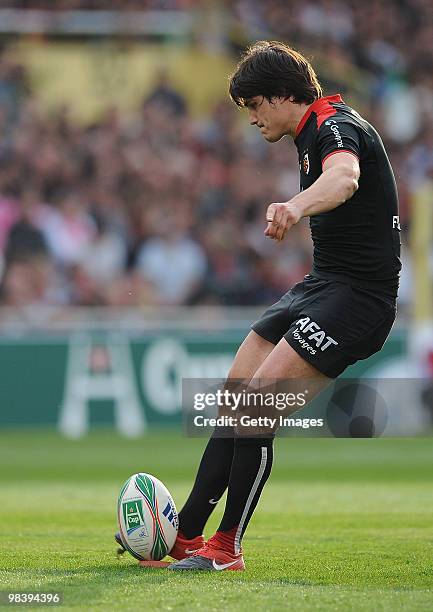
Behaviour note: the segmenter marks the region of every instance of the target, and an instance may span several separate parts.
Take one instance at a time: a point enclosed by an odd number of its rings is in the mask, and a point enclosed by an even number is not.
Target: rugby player
[[[396,315],[396,301],[401,264],[397,189],[392,169],[379,133],[338,95],[324,97],[313,67],[302,55],[283,43],[260,41],[248,49],[230,80],[230,96],[237,105],[247,109],[250,123],[259,129],[265,140],[272,143],[290,135],[298,151],[301,192],[287,202],[270,203],[267,207],[265,236],[282,242],[292,226],[309,216],[314,250],[312,272],[293,287],[257,321],[237,352],[228,380],[314,379],[325,384],[337,377],[350,365],[380,350],[389,334]],[[179,514],[179,535],[171,555],[178,560],[167,567],[172,570],[244,570],[242,538],[270,473],[273,459],[273,436],[221,436],[217,429],[207,444],[191,494]],[[226,489],[228,493],[224,514],[216,532],[206,543],[202,534],[207,520]]]

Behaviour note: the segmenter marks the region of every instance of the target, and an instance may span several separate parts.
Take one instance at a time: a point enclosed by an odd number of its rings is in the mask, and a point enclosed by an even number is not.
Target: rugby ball
[[[138,473],[133,475],[125,482],[120,491],[117,509],[120,536],[126,550],[138,560],[159,560],[166,556],[172,549],[176,539],[178,530],[178,517],[176,508],[170,493],[161,481],[148,473]]]

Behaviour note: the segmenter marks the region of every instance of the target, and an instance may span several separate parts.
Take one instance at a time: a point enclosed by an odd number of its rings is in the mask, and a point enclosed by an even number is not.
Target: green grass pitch
[[[277,439],[274,471],[243,542],[247,571],[193,574],[174,574],[165,570],[141,569],[131,556],[116,559],[113,534],[116,529],[115,511],[118,491],[124,480],[135,471],[147,471],[161,478],[170,489],[179,509],[186,498],[205,440],[188,439],[172,431],[161,431],[131,442],[107,431],[98,431],[79,441],[69,441],[49,432],[1,432],[0,437],[0,581],[2,590],[62,591],[65,597],[62,609],[183,610],[309,610],[328,611],[433,610],[433,438],[357,440],[315,439]],[[220,503],[209,525],[207,535],[216,527],[223,507]]]

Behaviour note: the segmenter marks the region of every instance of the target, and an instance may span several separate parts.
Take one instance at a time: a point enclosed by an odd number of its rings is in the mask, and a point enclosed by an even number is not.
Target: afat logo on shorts
[[[305,174],[308,174],[310,169],[310,165],[309,160],[308,151],[304,153],[302,163],[302,167]]]
[[[326,334],[326,332],[321,329],[319,325],[310,319],[309,317],[299,319],[296,323],[303,334],[307,334],[307,332],[311,332],[307,337],[307,339],[315,343],[316,347],[323,351],[330,347],[332,345],[338,345],[338,342],[334,339]]]
[[[128,535],[133,531],[138,528],[144,525],[142,502],[141,500],[135,500],[123,502],[123,516],[127,531]]]

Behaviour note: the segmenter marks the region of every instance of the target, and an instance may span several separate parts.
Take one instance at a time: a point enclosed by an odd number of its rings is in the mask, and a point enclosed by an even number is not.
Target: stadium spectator
[[[166,68],[160,68],[157,73],[155,86],[150,96],[146,99],[145,104],[149,105],[162,106],[166,111],[171,112],[175,115],[179,116],[183,116],[186,114],[187,106],[186,100],[172,87],[168,73]]]
[[[137,259],[137,269],[144,279],[151,283],[155,291],[157,302],[161,304],[179,305],[189,303],[200,286],[206,271],[206,260],[202,247],[188,234],[188,219],[181,209],[173,207],[173,212],[168,219],[161,216],[160,222],[158,226],[158,235],[148,240],[139,251]]]

